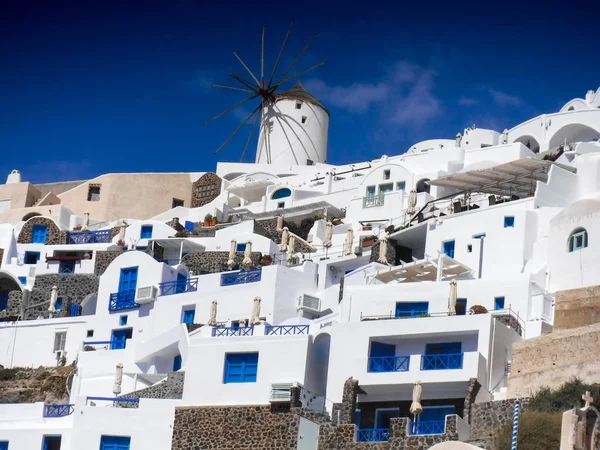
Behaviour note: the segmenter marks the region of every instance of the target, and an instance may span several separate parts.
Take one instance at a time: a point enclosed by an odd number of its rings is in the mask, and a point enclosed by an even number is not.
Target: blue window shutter
[[[0,443],[0,450],[8,450],[8,446],[9,442],[7,441],[3,441],[1,442]]]
[[[137,285],[137,279],[138,267],[122,269],[121,270],[119,286],[119,292],[125,292],[135,290]]]
[[[127,334],[131,332],[131,329],[121,329],[117,330],[113,330],[112,335],[111,342],[112,340],[111,346],[111,350],[124,349],[126,348]]]
[[[452,241],[450,241],[444,242],[443,247],[443,252],[448,256],[451,258],[454,258],[455,242],[453,239]]]
[[[494,306],[495,310],[499,310],[504,309],[505,303],[505,297],[495,297],[495,299]]]
[[[243,383],[256,382],[258,361],[258,353],[235,353],[231,354],[227,354],[225,364],[224,383]]]
[[[71,306],[71,317],[74,317],[79,316],[79,305],[75,303],[72,303]]]
[[[189,221],[185,221],[185,228],[189,231],[191,232],[194,231],[194,226],[195,226],[193,222]]]
[[[236,252],[244,252],[246,248],[247,243],[240,243],[236,245]]]
[[[195,309],[186,309],[188,310],[184,310],[182,323],[188,324],[192,324],[194,323],[195,315]]]
[[[35,225],[33,226],[32,235],[32,243],[44,244],[46,243],[47,231],[47,226],[45,225]]]
[[[505,216],[504,219],[504,228],[513,227],[514,227],[515,220],[514,216]]]
[[[57,298],[56,305],[55,307],[56,311],[61,311],[62,309],[62,298]]]
[[[128,319],[127,315],[122,315],[124,316],[120,316],[119,323],[120,326],[124,326],[127,325]]]
[[[141,239],[150,239],[152,238],[153,226],[151,225],[145,225],[141,227],[141,236],[140,234]]]
[[[182,359],[181,355],[176,355],[178,356],[175,356],[173,364],[173,371],[177,371],[181,369],[182,363]]]
[[[8,306],[8,292],[0,292],[0,311],[6,311]],[[1,446],[0,449],[1,450]]]
[[[130,443],[131,437],[115,436],[101,436],[100,450],[130,450]]]

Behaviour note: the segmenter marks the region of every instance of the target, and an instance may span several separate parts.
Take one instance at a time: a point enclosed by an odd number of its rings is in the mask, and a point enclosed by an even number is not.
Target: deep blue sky
[[[565,102],[600,86],[598,7],[591,2],[545,2],[539,6],[502,2],[456,3],[415,2],[365,3],[287,2],[123,1],[21,1],[4,2],[0,14],[0,183],[11,169],[19,168],[28,181],[39,182],[89,178],[107,172],[181,171],[213,171],[217,160],[238,161],[250,127],[215,157],[212,153],[240,122],[241,113],[228,115],[206,126],[203,122],[246,95],[210,88],[210,82],[230,84],[229,71],[246,76],[230,51],[235,50],[258,72],[261,26],[267,25],[267,68],[271,68],[290,21],[296,20],[283,62],[290,63],[314,31],[320,33],[297,67],[299,71],[325,59],[329,64],[300,79],[331,111],[329,163],[343,163],[402,153],[417,141],[432,138],[451,138],[466,126],[491,127],[501,131],[541,113],[557,111]],[[253,161],[255,141],[244,161]]]

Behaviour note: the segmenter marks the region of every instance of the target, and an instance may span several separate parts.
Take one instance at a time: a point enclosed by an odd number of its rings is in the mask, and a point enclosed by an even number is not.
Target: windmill
[[[302,147],[308,147],[302,141],[309,141],[311,146],[315,147],[313,141],[305,130],[299,131],[295,123],[300,124],[296,119],[282,113],[274,104],[284,98],[292,98],[320,106],[327,115],[326,120],[314,120],[318,123],[328,125],[329,114],[316,99],[306,92],[299,83],[295,87],[284,93],[277,92],[283,85],[325,64],[325,61],[292,75],[290,73],[316,37],[315,32],[282,76],[275,82],[275,76],[294,23],[291,22],[268,80],[265,76],[265,26],[262,30],[260,71],[260,79],[256,76],[238,54],[234,50],[233,54],[250,76],[251,81],[233,73],[228,75],[238,82],[240,86],[232,86],[211,84],[217,88],[243,92],[250,95],[246,99],[226,109],[206,122],[207,124],[256,99],[258,103],[252,111],[214,153],[219,153],[246,124],[253,119],[253,124],[242,152],[240,163],[243,160],[259,120],[263,117],[260,127],[259,142],[259,148],[262,142],[265,149],[261,162],[272,163],[272,151],[268,136],[273,127],[274,119],[278,121],[279,129],[283,131],[293,155],[295,149],[292,141],[300,143]],[[312,163],[310,156],[316,152],[310,152],[303,149],[307,156],[307,162]],[[307,134],[308,139],[304,139],[299,133]],[[307,118],[303,116],[300,120],[304,124]],[[292,155],[297,165],[299,161],[296,156]],[[284,130],[287,123],[288,133]],[[325,130],[325,148],[327,138]],[[267,119],[274,116],[273,121]],[[259,162],[259,154],[256,161]]]

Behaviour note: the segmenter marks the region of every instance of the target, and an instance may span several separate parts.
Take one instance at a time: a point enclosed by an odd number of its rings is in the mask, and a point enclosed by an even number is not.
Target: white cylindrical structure
[[[286,252],[288,248],[289,232],[288,228],[284,226],[282,234],[281,241],[279,248],[281,252]]]
[[[252,312],[250,321],[250,325],[260,325],[261,323],[260,318],[260,314],[261,298],[259,297],[255,297],[254,299]]]
[[[56,312],[56,309],[55,309],[58,297],[58,288],[57,286],[53,286],[51,290],[50,304],[48,310],[51,314],[52,313]]]
[[[288,249],[287,261],[290,262],[294,259],[295,253],[295,235],[292,235],[289,240]]]
[[[388,264],[387,254],[388,250],[388,241],[386,237],[379,239],[380,243],[378,259],[378,262],[382,264]]]
[[[456,280],[451,280],[450,282],[449,293],[449,315],[455,315],[456,313],[457,295],[457,284]],[[437,269],[441,271],[441,268]]]
[[[252,265],[252,243],[251,241],[247,241],[246,246],[244,253],[244,258],[242,262],[242,265],[248,267]]]
[[[83,224],[81,230],[83,231],[87,231],[89,227],[89,223],[90,213],[86,211],[87,212],[84,212]]]
[[[260,131],[255,162],[259,164],[298,165],[309,165],[326,162],[327,156],[328,131],[329,123],[329,112],[311,95],[298,83],[287,91],[276,95],[275,103],[268,102],[262,112]]]
[[[332,246],[333,229],[333,225],[331,221],[328,221],[326,225],[325,240],[324,239],[323,245],[326,249]]]
[[[346,239],[344,245],[344,255],[348,255],[352,254],[352,247],[354,239],[354,233],[352,228],[351,228],[347,230],[347,234]]]
[[[234,240],[231,240],[230,253],[229,251],[227,266],[231,267],[235,265],[236,250],[237,244],[236,240],[232,239]]]
[[[115,375],[113,389],[113,394],[117,395],[121,393],[121,389],[123,376],[123,364],[119,362],[116,366],[116,370]]]
[[[217,324],[216,318],[217,316],[217,301],[213,300],[211,303],[211,306],[209,315],[209,319],[207,323],[210,326],[216,326]]]
[[[414,382],[412,400],[410,411],[413,414],[420,414],[423,410],[421,404],[422,391],[422,387],[421,382],[417,380]]]

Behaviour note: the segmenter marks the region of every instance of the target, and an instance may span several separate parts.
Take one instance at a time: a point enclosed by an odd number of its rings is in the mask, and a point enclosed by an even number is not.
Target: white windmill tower
[[[287,91],[278,94],[276,90],[286,83],[324,64],[323,62],[291,76],[287,76],[317,35],[315,33],[277,83],[273,80],[293,24],[289,28],[272,71],[269,82],[265,83],[264,72],[264,47],[265,27],[262,34],[261,75],[259,80],[237,54],[232,52],[255,82],[249,81],[235,74],[229,74],[244,87],[235,87],[213,84],[214,87],[245,92],[251,94],[249,98],[227,109],[211,119],[207,123],[255,99],[260,99],[259,103],[250,114],[214,153],[218,153],[254,116],[254,121],[240,160],[243,159],[257,124],[260,119],[260,128],[255,163],[285,165],[309,165],[326,162],[329,120],[329,113],[317,99],[307,92],[299,82]]]

